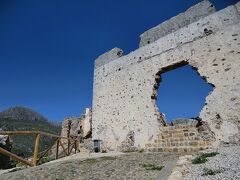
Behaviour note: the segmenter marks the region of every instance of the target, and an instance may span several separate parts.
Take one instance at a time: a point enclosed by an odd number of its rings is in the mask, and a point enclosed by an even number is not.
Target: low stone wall
[[[201,136],[196,127],[192,126],[169,126],[163,128],[163,131],[154,142],[155,143],[147,144],[145,148],[149,151],[154,152],[166,152],[185,153],[192,153],[211,147],[212,141],[210,140],[204,140]]]

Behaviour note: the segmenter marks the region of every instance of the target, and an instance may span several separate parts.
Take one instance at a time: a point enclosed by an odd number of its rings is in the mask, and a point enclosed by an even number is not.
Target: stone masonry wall
[[[182,154],[187,153],[192,153],[211,147],[211,145],[212,141],[203,139],[199,133],[197,128],[194,126],[168,126],[170,127],[165,127],[163,128],[163,132],[156,137],[158,138],[154,140],[154,143],[151,143],[146,145],[146,149],[151,152],[173,152]]]
[[[156,105],[156,89],[160,80],[161,72],[173,66],[177,67],[183,64],[189,64],[198,71],[199,75],[215,87],[212,93],[207,96],[205,105],[200,114],[200,118],[209,125],[211,129],[215,134],[216,140],[216,144],[222,141],[229,141],[235,139],[239,139],[240,115],[240,37],[240,4],[230,6],[220,11],[213,13],[212,10],[206,16],[206,13],[198,20],[194,22],[190,21],[188,25],[184,24],[179,29],[161,37],[153,42],[142,47],[127,55],[122,56],[122,49],[116,48],[106,53],[96,60],[94,75],[93,112],[92,118],[93,132],[93,139],[102,140],[102,147],[111,150],[119,150],[125,142],[131,142],[130,144],[138,148],[144,148],[146,144],[153,143],[157,136],[163,132],[164,120]],[[204,8],[204,3],[210,4],[206,1],[202,1]],[[110,59],[103,59],[110,57]]]
[[[188,25],[194,22],[215,12],[216,11],[214,6],[208,1],[204,1],[204,2],[197,4],[194,6],[188,9],[187,11],[176,16],[145,32],[141,35],[140,36],[141,38],[140,43],[140,47],[151,43],[166,35],[176,31],[187,25]]]
[[[66,137],[69,135],[70,136],[74,137],[81,136],[82,138],[86,138],[91,135],[92,127],[92,113],[91,109],[87,108],[86,108],[83,114],[79,117],[71,117],[65,118],[63,122],[62,123],[62,127],[61,136]]]

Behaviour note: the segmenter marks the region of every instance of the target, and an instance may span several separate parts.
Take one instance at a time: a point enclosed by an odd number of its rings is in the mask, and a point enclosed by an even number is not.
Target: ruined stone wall
[[[61,136],[66,137],[69,135],[72,137],[90,138],[91,137],[92,129],[92,113],[91,109],[88,108],[87,107],[81,117],[73,117],[65,118],[62,124],[62,127]]]
[[[156,106],[156,92],[160,78],[160,73],[169,69],[174,68],[187,63],[194,67],[204,79],[215,87],[212,93],[207,96],[205,105],[200,114],[200,118],[204,121],[208,123],[211,129],[215,134],[217,144],[220,140],[229,141],[231,138],[239,133],[240,121],[240,39],[240,25],[239,4],[228,7],[220,11],[213,13],[214,7],[207,1],[203,1],[201,6],[205,7],[209,5],[208,12],[204,10],[202,15],[197,14],[198,20],[194,21],[190,20],[186,22],[175,31],[170,30],[162,36],[158,34],[160,31],[145,33],[149,36],[145,40],[142,34],[141,47],[128,55],[122,56],[122,50],[117,47],[101,56],[96,61],[94,75],[93,114],[93,139],[97,139],[102,140],[103,147],[110,150],[117,150],[121,149],[123,145],[131,139],[130,145],[139,148],[144,148],[146,144],[152,143],[163,130],[164,121]],[[151,33],[153,37],[153,42],[148,43],[148,39]],[[189,18],[195,15],[188,14]],[[154,37],[160,37],[158,40]]]

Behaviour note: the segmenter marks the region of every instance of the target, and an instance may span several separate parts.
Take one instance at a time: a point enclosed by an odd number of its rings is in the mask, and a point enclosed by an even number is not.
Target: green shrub
[[[192,163],[195,164],[202,164],[208,161],[207,157],[208,158],[209,157],[213,157],[217,155],[218,154],[220,154],[216,152],[212,152],[210,153],[203,153],[198,156],[192,160]]]
[[[100,157],[101,160],[113,160],[118,159],[116,157],[106,156],[104,157]]]
[[[156,170],[160,171],[165,167],[163,166],[157,166],[153,164],[144,164],[142,165],[145,169],[146,170]]]
[[[192,160],[192,164],[202,164],[206,162],[207,162],[207,158],[206,158],[199,156],[197,157]]]
[[[202,153],[201,156],[206,158],[209,157],[213,157],[219,154],[218,152],[213,152],[209,153]]]
[[[218,169],[219,170],[214,170],[207,168],[205,168],[204,167],[202,176],[211,176],[221,173],[222,171]]]

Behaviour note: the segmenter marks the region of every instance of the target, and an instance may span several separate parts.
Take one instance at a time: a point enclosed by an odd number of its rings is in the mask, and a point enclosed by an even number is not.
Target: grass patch
[[[134,153],[138,151],[135,150],[127,150],[123,151],[123,153]]]
[[[219,170],[213,170],[208,168],[204,168],[203,171],[202,177],[203,176],[213,176],[222,172],[222,171],[218,169]]]
[[[165,167],[163,166],[157,166],[153,164],[144,164],[141,166],[145,168],[145,170],[156,170],[160,171]]]
[[[209,157],[213,157],[219,154],[218,152],[213,152],[209,153],[202,153],[201,156],[206,158]]]
[[[206,158],[199,156],[197,157],[192,160],[192,164],[202,164],[208,161],[207,158]]]
[[[98,162],[97,159],[91,158],[92,159],[87,159],[81,162],[86,163],[93,164]]]
[[[118,158],[116,157],[107,156],[103,157],[100,157],[101,160],[116,160]]]
[[[101,161],[102,160],[116,160],[117,158],[118,157],[105,156],[107,157],[93,158],[87,159],[83,161],[82,162],[82,163],[86,163],[93,164]]]
[[[212,152],[210,153],[203,153],[198,156],[192,160],[192,164],[202,164],[208,161],[207,157],[208,158],[209,157],[213,157],[217,155],[218,154],[220,153],[216,152]]]

